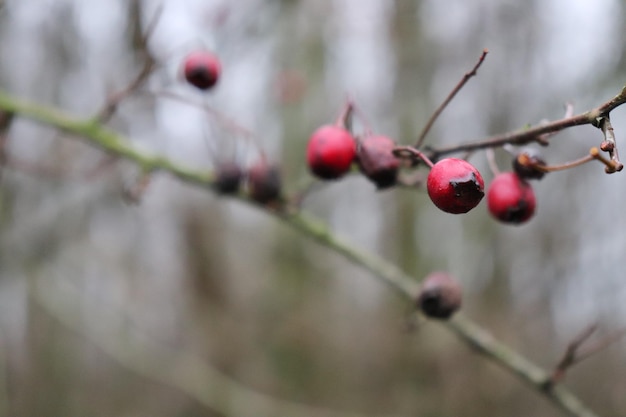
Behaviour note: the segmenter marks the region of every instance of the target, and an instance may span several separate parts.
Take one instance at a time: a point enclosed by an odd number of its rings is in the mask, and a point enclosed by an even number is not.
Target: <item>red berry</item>
[[[336,179],[342,176],[348,172],[356,155],[356,143],[349,131],[339,126],[325,125],[316,130],[312,135],[309,140],[306,153],[308,166],[313,174],[322,179]]]
[[[376,184],[379,190],[393,186],[396,182],[399,165],[399,161],[392,152],[395,146],[395,142],[391,139],[385,136],[367,136],[360,141],[358,148],[358,156],[357,161],[360,169],[366,177]]]
[[[191,53],[185,57],[183,71],[185,79],[191,84],[199,89],[204,90],[210,89],[212,87],[217,83],[221,73],[221,64],[217,56],[207,51],[196,51]]]
[[[280,172],[277,166],[270,164],[264,160],[260,160],[251,167],[248,171],[248,186],[250,198],[261,204],[266,204],[278,200],[281,194],[282,184]]]
[[[443,211],[454,214],[466,213],[478,205],[484,195],[484,182],[480,173],[475,167],[465,160],[454,158],[447,158],[436,163],[431,169],[427,179],[427,189],[429,196],[434,204]]]
[[[447,319],[453,315],[461,306],[462,302],[462,291],[460,285],[452,276],[445,272],[433,272],[426,277],[422,283],[420,289],[416,302],[418,308],[428,317],[439,319]]]
[[[494,217],[501,221],[506,223],[519,224],[525,222],[531,218],[535,212],[536,200],[532,186],[526,181],[522,179],[514,172],[507,172],[500,174],[494,178],[489,187],[487,194],[488,210]]]

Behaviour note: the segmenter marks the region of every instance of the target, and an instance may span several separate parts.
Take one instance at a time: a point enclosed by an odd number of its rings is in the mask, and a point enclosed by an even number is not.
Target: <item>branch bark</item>
[[[609,114],[612,110],[626,102],[626,87],[625,85],[619,94],[597,107],[583,113],[569,117],[566,117],[552,122],[531,128],[523,129],[517,131],[496,135],[486,139],[476,140],[460,144],[436,148],[430,148],[426,153],[432,159],[437,159],[442,156],[454,153],[472,151],[482,149],[498,147],[506,144],[521,145],[535,141],[543,135],[560,131],[570,127],[590,124],[597,128],[601,128],[600,123],[603,118]]]

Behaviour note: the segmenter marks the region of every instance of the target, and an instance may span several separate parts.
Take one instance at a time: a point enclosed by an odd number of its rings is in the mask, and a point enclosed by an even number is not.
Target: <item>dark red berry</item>
[[[248,169],[248,186],[250,198],[261,204],[266,204],[278,200],[281,194],[282,182],[278,167],[270,164],[266,160],[261,160]]]
[[[360,141],[358,148],[357,161],[361,172],[374,183],[375,183],[378,189],[383,189],[395,185],[399,166],[399,161],[392,152],[396,145],[393,140],[385,136],[367,136]]]
[[[420,289],[416,302],[418,308],[428,317],[439,319],[448,319],[461,307],[462,301],[462,291],[458,282],[446,272],[433,272],[426,277],[422,283]]]
[[[434,204],[440,209],[446,212],[454,214],[466,213],[478,205],[484,195],[484,182],[480,173],[475,167],[465,160],[454,158],[447,158],[436,163],[431,169],[427,179],[427,190],[430,197]]]
[[[350,132],[342,127],[330,125],[325,125],[316,130],[309,139],[306,154],[308,166],[313,174],[322,179],[330,180],[339,178],[348,172],[356,155],[356,143]]]
[[[518,174],[520,178],[529,179],[541,179],[545,174],[545,172],[537,168],[537,166],[546,165],[545,161],[542,159],[537,151],[530,149],[519,152],[513,160],[513,170]]]
[[[238,192],[243,176],[243,171],[237,163],[230,161],[232,162],[224,162],[219,164],[216,168],[214,187],[219,193],[226,194],[232,194]]]
[[[207,51],[196,51],[191,53],[185,58],[183,68],[183,73],[186,80],[191,84],[199,89],[204,90],[210,89],[212,87],[217,83],[221,74],[221,64],[217,56]]]
[[[496,219],[506,223],[519,224],[525,222],[531,218],[535,212],[536,202],[535,194],[531,185],[526,181],[522,179],[514,172],[507,172],[500,174],[494,178],[489,187],[487,194],[488,210]]]

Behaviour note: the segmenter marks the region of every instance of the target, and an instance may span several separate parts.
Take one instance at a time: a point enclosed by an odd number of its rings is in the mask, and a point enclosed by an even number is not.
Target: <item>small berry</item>
[[[396,145],[394,141],[386,136],[367,136],[359,142],[357,160],[360,169],[366,177],[376,184],[378,189],[388,188],[395,185],[399,166],[399,161],[392,152]]]
[[[261,204],[267,204],[279,199],[281,194],[282,183],[280,173],[278,167],[267,163],[265,160],[261,160],[248,169],[248,186],[251,199]]]
[[[498,175],[494,178],[489,187],[487,194],[488,210],[496,219],[506,223],[519,224],[525,222],[531,218],[535,212],[536,200],[532,186],[526,181],[513,172],[507,172]]]
[[[454,158],[446,158],[434,164],[429,173],[427,180],[427,189],[429,196],[434,204],[443,211],[454,214],[466,213],[478,205],[484,195],[484,182],[480,173],[475,167],[465,160]]]
[[[325,180],[336,179],[342,176],[348,172],[356,155],[356,143],[349,131],[339,126],[326,125],[317,129],[310,138],[307,147],[306,154],[308,166],[313,174],[320,178]]]
[[[446,272],[433,272],[426,277],[422,283],[420,289],[416,302],[418,308],[428,317],[439,319],[448,319],[461,307],[462,301],[462,291],[458,282]]]
[[[218,82],[221,72],[221,64],[217,56],[207,51],[197,51],[189,54],[184,60],[183,71],[185,79],[191,84],[201,90],[206,90],[211,88]]]
[[[222,162],[216,168],[216,174],[214,186],[217,192],[224,194],[232,194],[238,192],[243,176],[243,172],[239,165],[233,162]]]
[[[546,173],[536,168],[537,165],[546,165],[545,161],[540,156],[538,152],[532,149],[528,149],[520,152],[513,160],[513,170],[517,173],[520,178],[527,179],[541,179]]]

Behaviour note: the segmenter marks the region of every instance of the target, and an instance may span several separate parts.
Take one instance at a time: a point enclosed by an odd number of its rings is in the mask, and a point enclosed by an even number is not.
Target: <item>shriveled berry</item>
[[[261,204],[267,204],[280,198],[282,186],[280,171],[277,166],[270,164],[264,160],[260,160],[248,169],[248,186],[250,198]]]
[[[221,64],[216,55],[208,51],[196,51],[191,53],[184,59],[183,72],[185,79],[192,85],[201,90],[206,90],[212,88],[219,80],[221,73]]]
[[[517,173],[520,178],[529,179],[541,179],[545,174],[545,172],[537,168],[538,165],[546,165],[545,161],[541,157],[537,151],[530,149],[519,152],[513,160],[513,170]]]
[[[310,138],[307,147],[306,154],[308,166],[313,174],[319,178],[327,180],[336,179],[342,176],[348,172],[356,155],[356,143],[350,132],[342,127],[330,125],[326,125],[317,129]]]
[[[526,222],[535,214],[536,202],[535,194],[531,185],[526,181],[522,179],[514,172],[507,172],[499,174],[495,177],[488,188],[487,195],[488,210],[495,218],[505,223],[518,224]]]
[[[237,163],[230,161],[220,163],[216,168],[216,173],[214,187],[219,193],[226,194],[232,194],[238,192],[243,176],[243,171]]]
[[[462,301],[462,291],[458,282],[446,272],[433,272],[426,277],[422,283],[420,289],[416,302],[418,308],[428,317],[439,319],[448,319],[461,307]]]
[[[357,155],[357,162],[362,173],[376,185],[378,189],[383,189],[395,185],[399,166],[399,161],[392,151],[396,145],[393,140],[385,136],[366,136],[359,143]]]
[[[479,171],[471,164],[465,160],[454,158],[446,158],[434,164],[429,173],[427,180],[427,188],[428,194],[434,204],[443,211],[454,214],[466,213],[478,205],[484,195],[484,181]]]

